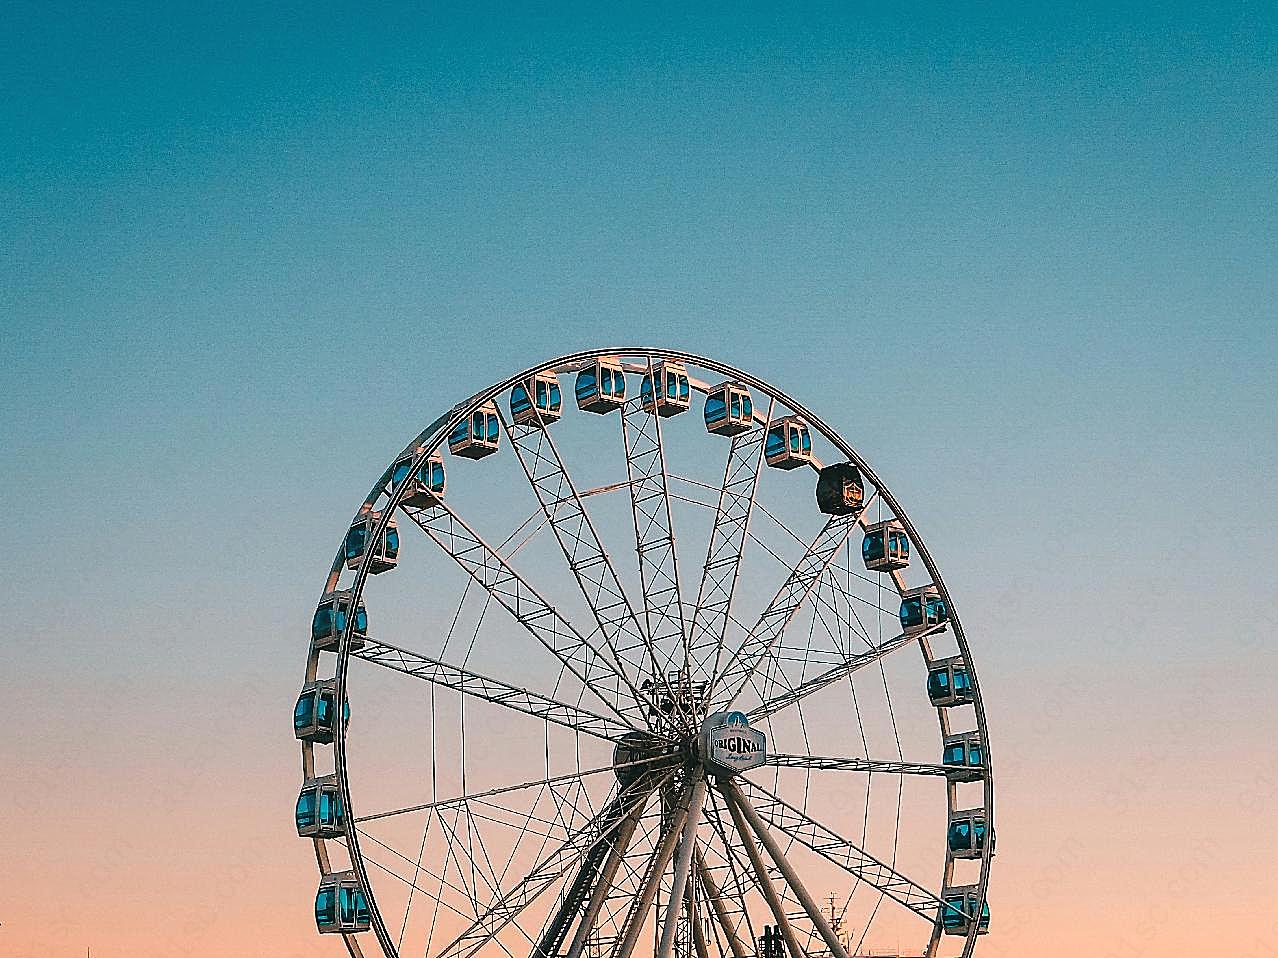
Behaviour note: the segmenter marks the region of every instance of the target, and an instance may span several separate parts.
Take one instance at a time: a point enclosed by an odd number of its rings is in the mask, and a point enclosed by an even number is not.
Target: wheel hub
[[[718,775],[732,775],[758,767],[766,761],[766,736],[761,730],[750,727],[748,717],[740,711],[722,711],[709,714],[702,724],[697,740],[697,754],[708,772]]]

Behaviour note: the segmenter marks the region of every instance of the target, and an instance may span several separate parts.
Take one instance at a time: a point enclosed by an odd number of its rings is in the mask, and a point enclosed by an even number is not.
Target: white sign
[[[763,731],[751,728],[744,713],[734,711],[714,713],[707,717],[702,727],[701,738],[701,754],[708,763],[721,771],[742,772],[764,764],[766,757],[766,740]]]

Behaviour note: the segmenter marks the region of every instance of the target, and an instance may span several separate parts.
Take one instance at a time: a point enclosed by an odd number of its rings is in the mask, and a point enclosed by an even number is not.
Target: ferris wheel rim
[[[931,584],[946,603],[951,630],[970,675],[975,722],[983,745],[983,774],[984,810],[990,835],[994,834],[993,772],[984,705],[975,666],[960,620],[937,564],[910,518],[870,464],[819,415],[767,381],[721,361],[671,348],[614,346],[579,351],[536,364],[459,402],[424,429],[386,468],[365,499],[360,512],[370,509],[387,492],[393,468],[411,452],[413,471],[442,446],[451,429],[482,406],[537,374],[552,371],[561,374],[576,371],[584,362],[605,357],[640,357],[685,363],[720,374],[728,380],[759,391],[803,419],[862,472],[902,526],[931,577]],[[386,955],[398,954],[378,908],[359,845],[358,830],[352,827],[344,840],[355,872],[366,891],[375,934]],[[346,727],[340,718],[334,723],[333,742],[334,770],[348,822],[355,820],[346,761]],[[338,712],[345,707],[350,652],[349,634],[354,623],[349,623],[339,649],[334,679]],[[380,519],[371,534],[376,541],[400,506],[405,490],[391,488]],[[992,854],[992,840],[981,855],[977,896],[982,905],[986,899]],[[361,598],[370,570],[371,551],[364,555],[349,590],[356,602]],[[335,590],[343,565],[343,550],[340,546],[324,592]],[[309,778],[314,772],[314,743],[302,742],[303,772]],[[323,839],[314,839],[317,861],[324,875],[331,867]],[[363,958],[359,943],[353,934],[341,934],[353,958]],[[965,941],[964,955],[971,954],[979,930],[974,921]],[[307,680],[314,682],[318,652],[308,655]],[[939,914],[927,953],[933,954],[941,933]],[[943,883],[948,886],[954,862],[947,848]],[[948,731],[948,719],[944,709],[936,710],[943,737]],[[952,785],[948,804],[954,810]]]

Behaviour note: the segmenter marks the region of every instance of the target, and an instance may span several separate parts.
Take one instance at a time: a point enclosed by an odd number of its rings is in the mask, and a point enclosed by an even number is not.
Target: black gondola
[[[819,510],[830,515],[859,515],[864,507],[864,487],[858,468],[852,463],[845,462],[832,464],[822,468],[819,473],[816,489],[816,498]]]

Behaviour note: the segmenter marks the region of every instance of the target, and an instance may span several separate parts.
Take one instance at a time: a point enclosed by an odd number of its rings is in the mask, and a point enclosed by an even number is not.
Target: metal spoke
[[[701,884],[734,958],[747,958],[745,947],[741,942],[724,903],[724,899],[709,869],[699,848],[694,850],[694,865],[698,879]]]
[[[360,835],[399,858],[409,865],[414,865],[419,873],[438,883],[442,889],[447,889],[464,897],[469,897],[468,893],[463,889],[415,862],[382,841],[362,830],[358,830]],[[444,900],[442,896],[419,886],[415,882],[399,874],[387,866],[371,858],[365,858],[368,862],[408,886],[412,890],[420,892],[435,899],[440,905],[462,918],[469,919],[470,916],[453,905]],[[338,844],[345,844],[342,840],[338,839]]]
[[[662,877],[674,854],[688,814],[688,805],[691,795],[691,785],[684,787],[669,818],[663,822],[664,832],[651,857],[640,892],[628,912],[619,946],[615,954],[617,958],[629,958],[634,948],[661,884]]]
[[[587,853],[576,875],[563,896],[559,907],[545,929],[530,958],[553,958],[557,956],[573,920],[578,914],[586,900],[599,883],[600,871],[606,859],[620,861],[614,854],[617,846],[627,844],[643,809],[636,808],[626,815],[622,826],[610,841],[598,844]]]
[[[717,792],[711,789],[710,800],[707,806],[711,826],[722,847],[723,867],[727,881],[722,889],[729,894],[722,897],[723,913],[728,916],[729,924],[739,933],[743,926],[752,950],[757,936],[747,906],[747,897],[753,885],[748,881],[749,863],[740,861],[739,851],[730,838],[729,826],[725,824],[723,816],[719,814]],[[713,868],[707,866],[707,873],[713,881]]]
[[[802,604],[813,592],[831,561],[857,523],[854,516],[833,516],[826,523],[750,631],[739,648],[719,675],[711,683],[712,694],[722,687],[727,691],[715,701],[721,700],[723,709],[730,707],[757,669],[761,668]]]
[[[685,816],[676,857],[673,878],[656,958],[670,958],[673,951],[676,929],[680,913],[683,908],[689,873],[704,801],[706,796],[706,782],[703,775],[698,775],[693,787]]]
[[[352,656],[433,684],[599,738],[612,741],[635,730],[618,719],[606,717],[582,708],[431,657],[368,638],[362,648],[352,650]]]
[[[653,687],[665,689],[670,695],[673,709],[682,714],[685,710],[681,698],[670,689],[668,672],[678,653],[681,678],[687,676],[687,631],[681,599],[674,531],[660,423],[661,418],[657,413],[657,385],[650,360],[647,374],[653,387],[649,408],[645,409],[642,394],[628,400],[621,407],[622,435],[626,458],[636,545],[644,604],[644,615]]]
[[[725,803],[732,818],[755,875],[755,881],[771,911],[792,958],[806,958],[806,953],[800,945],[766,866],[739,807],[720,782],[720,791],[724,794]]]
[[[440,800],[434,802],[363,815],[353,821],[360,823],[416,812],[442,809],[471,802],[483,802],[487,799],[500,794],[537,787],[551,786],[565,782],[576,781],[586,777],[613,771],[614,767],[610,765],[592,769],[501,787]]]
[[[644,810],[640,806],[629,815],[611,845],[608,856],[601,870],[569,948],[566,958],[579,958],[590,939],[601,911],[615,880]]]
[[[467,929],[440,952],[437,958],[468,958],[499,932],[594,848],[608,841],[620,828],[635,805],[645,801],[649,792],[638,795],[625,792],[620,794],[601,812],[532,868],[524,878],[489,906]]]
[[[756,424],[749,430],[732,437],[719,496],[688,643],[692,680],[711,679],[717,671],[736,585],[759,478],[763,466],[766,429]],[[771,421],[774,403],[770,402],[765,422]]]
[[[445,503],[428,509],[402,508],[404,512],[468,574],[477,582],[573,674],[610,710],[636,729],[642,727],[642,717],[634,714],[643,708],[632,696],[620,666],[590,644],[588,640],[547,602],[517,571]]]
[[[766,764],[771,766],[823,770],[830,770],[893,774],[904,774],[928,776],[945,776],[948,767],[942,765],[873,760],[854,757],[825,757],[777,753],[767,753]]]
[[[794,704],[825,687],[849,676],[859,670],[875,663],[887,655],[896,650],[942,630],[944,626],[938,625],[921,632],[906,634],[900,634],[862,652],[850,655],[841,663],[820,674],[793,687],[786,687],[785,691],[768,699],[747,713],[751,723],[756,722]]]
[[[605,645],[620,665],[631,667],[633,676],[641,674],[649,650],[646,637],[604,546],[545,423],[507,424],[506,417],[499,412],[499,418],[583,596],[590,607]],[[641,693],[626,674],[627,683],[633,697],[646,699],[655,706],[649,692]]]
[[[834,958],[848,958],[847,952],[824,916],[770,832],[734,782],[729,780],[720,784],[731,809],[735,808],[747,822],[767,851],[829,949]]]
[[[751,799],[753,807],[763,821],[813,850],[822,857],[928,920],[935,921],[939,909],[945,905],[936,894],[905,876],[792,805],[755,783],[742,782],[741,792]]]
[[[704,936],[704,932],[699,915],[699,895],[700,885],[690,875],[686,893],[686,915],[696,956],[696,958],[710,958],[709,950]]]

